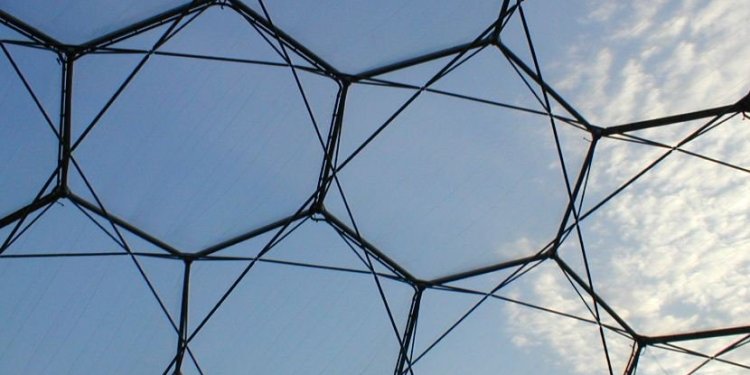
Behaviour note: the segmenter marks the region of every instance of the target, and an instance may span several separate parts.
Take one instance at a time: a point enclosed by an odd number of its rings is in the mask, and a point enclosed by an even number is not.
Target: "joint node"
[[[67,198],[71,196],[72,192],[70,188],[65,184],[63,184],[57,187],[55,192],[59,197],[60,198]]]
[[[310,215],[310,219],[316,222],[325,221],[325,216],[323,213],[324,209],[325,210],[324,206],[322,202],[316,204],[312,207]]]
[[[596,126],[592,126],[590,129],[591,134],[593,138],[597,140],[601,138],[603,135],[603,128]]]
[[[422,292],[430,286],[431,285],[427,282],[422,280],[417,280],[412,284],[416,291],[421,293]]]
[[[737,102],[737,104],[736,104],[739,109],[739,111],[743,112],[743,116],[744,118],[748,118],[747,114],[744,113],[746,112],[750,112],[750,92],[748,92],[748,94]]]

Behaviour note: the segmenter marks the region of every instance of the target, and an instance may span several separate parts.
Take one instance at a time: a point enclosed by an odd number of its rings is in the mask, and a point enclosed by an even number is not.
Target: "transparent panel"
[[[270,2],[264,3],[272,22],[338,69],[351,74],[473,41],[498,18],[500,8],[499,0],[473,2],[471,8],[458,3],[437,6],[428,1],[417,1],[406,4],[396,1],[380,2],[376,4],[365,1],[352,1],[344,5],[331,1],[302,4],[292,1]],[[247,5],[255,9],[260,15],[264,14],[258,2],[246,1]]]
[[[579,206],[584,216],[622,189],[627,187],[631,180],[635,178],[652,163],[667,153],[668,149],[648,146],[641,143],[629,142],[617,139],[603,138],[597,142],[587,181],[582,204]],[[670,140],[675,138],[670,136]]]
[[[141,70],[76,151],[82,169],[110,211],[159,238],[184,250],[197,250],[294,214],[314,192],[323,155],[320,139],[325,139],[337,87],[333,81],[312,74],[300,73],[300,78],[315,117],[322,126],[317,134],[289,67],[262,66],[160,56],[154,56]],[[255,29],[239,24],[250,38],[260,39]],[[101,69],[105,69],[111,57],[104,57]],[[92,66],[102,56],[90,56]],[[201,28],[200,17],[195,26]],[[190,33],[191,24],[183,32]]]
[[[217,57],[225,59],[232,59],[226,63],[263,63],[280,64],[284,62],[283,56],[278,49],[278,44],[272,36],[260,32],[248,21],[230,7],[211,7],[203,12],[164,44],[157,53],[188,53],[193,55]],[[161,35],[163,31],[154,34]]]
[[[308,220],[284,238],[283,244],[275,247],[263,258],[274,262],[278,261],[286,263],[305,264],[361,271],[366,270],[366,266],[355,252],[360,250],[350,248],[347,244],[331,226],[324,222],[316,222]]]
[[[592,268],[592,275],[602,296],[635,328],[644,334],[668,333],[747,324],[746,315],[740,312],[747,309],[747,271],[750,261],[743,250],[750,244],[750,239],[743,227],[748,207],[746,193],[750,180],[745,172],[679,152],[673,152],[632,184],[584,220],[582,226],[583,238]],[[727,123],[722,136],[713,140],[705,139],[702,149],[710,150],[719,139],[731,136],[731,127]],[[640,151],[646,146],[632,145]]]
[[[677,351],[655,347],[646,347],[641,354],[637,369],[637,374],[686,374],[701,364],[704,360],[699,357]],[[698,371],[699,374],[704,372]],[[705,373],[714,374],[709,372]]]
[[[45,51],[23,47],[6,45],[7,54],[0,52],[0,112],[6,114],[0,122],[0,173],[3,177],[0,181],[0,218],[30,203],[42,189],[45,183],[52,175],[57,165],[58,142],[52,127],[57,127],[59,102],[60,67],[56,62],[54,54]],[[14,63],[29,86],[30,92],[25,86],[21,77],[14,68]],[[35,103],[31,92],[36,96],[39,106]]]
[[[479,101],[436,92],[424,92],[403,110],[398,112],[415,91],[367,85],[355,85],[350,89],[342,133],[341,158],[348,161],[339,174],[344,193],[362,235],[419,277],[431,278],[499,262],[538,251],[554,237],[568,200],[559,157],[549,120],[544,116],[508,108],[494,103],[509,103],[527,108],[541,108],[497,49],[489,48],[478,53],[437,82],[434,88],[453,93],[474,93]],[[342,218],[348,217],[342,202],[328,202],[332,212]],[[374,139],[357,154],[355,150],[373,135]],[[385,130],[375,135],[377,128],[387,123]],[[442,62],[435,62],[436,71],[446,65]],[[402,70],[395,77],[406,75],[408,70]],[[584,151],[588,143],[579,142]],[[424,74],[422,66],[416,74]]]
[[[63,42],[75,44],[84,42],[117,30],[189,2],[177,0],[140,0],[124,2],[112,1],[99,1],[95,2],[79,0],[69,2],[53,4],[43,1],[27,1],[21,2],[0,0],[0,8],[26,23]]]
[[[30,42],[31,40],[24,35],[11,28],[4,25],[0,25],[0,38],[4,41],[15,41]]]
[[[136,260],[141,269],[150,283],[169,316],[164,315],[164,322],[175,332],[179,324],[182,290],[184,271],[184,262],[173,259],[166,259],[149,256],[137,256]],[[161,312],[161,306],[158,306],[159,302],[150,290],[147,291]],[[133,268],[137,266],[129,259],[133,264]],[[176,351],[176,341],[174,347]]]
[[[726,345],[722,347],[714,347],[714,351],[710,353],[715,359],[709,360],[704,359],[701,363],[706,372],[714,371],[719,374],[728,374],[740,371],[747,371],[750,367],[750,346],[748,346],[748,338],[747,334],[742,336],[735,336],[723,340]]]
[[[187,323],[191,352],[183,362],[181,374],[256,373],[392,374],[415,290],[373,258],[376,280],[367,268],[364,249],[345,239],[318,213],[292,221],[275,246],[249,269],[251,263],[297,209],[312,207],[340,84],[303,54],[316,55],[347,75],[405,62],[367,79],[351,78],[336,163],[341,189],[331,185],[324,206],[336,217],[419,279],[455,280],[424,291],[411,360],[416,374],[487,373],[618,374],[625,370],[634,345],[623,325],[646,337],[747,326],[750,236],[748,232],[750,152],[746,114],[738,114],[681,145],[710,118],[631,132],[597,140],[591,171],[580,170],[593,139],[561,101],[551,101],[554,127],[544,110],[543,91],[523,69],[536,70],[534,52],[544,80],[593,124],[605,127],[731,104],[746,95],[750,8],[738,0],[715,2],[677,1],[604,3],[587,0],[521,2],[534,48],[530,48],[519,9],[511,15],[496,44],[467,51],[443,78],[419,90],[456,57],[457,53],[410,66],[408,60],[472,41],[497,20],[501,0],[445,4],[429,2],[298,2],[222,1],[180,20],[178,33],[150,53],[172,22],[156,25],[106,48],[76,56],[73,83],[73,161],[68,178],[72,193],[180,250],[211,253],[192,262]],[[53,192],[59,149],[62,63],[57,56],[8,27],[8,16],[0,19],[0,208],[0,241],[12,242],[0,256],[0,374],[53,373],[153,374],[164,371],[176,352],[185,260],[65,199],[32,212],[11,236],[19,220],[6,216],[29,204],[38,192]],[[1,10],[67,44],[79,44],[188,3],[180,0],[49,4],[34,0],[22,3],[0,0]],[[750,335],[738,335],[647,346],[641,356],[638,374],[737,374],[750,370]],[[565,235],[556,259],[465,277],[550,248],[571,198],[567,191],[588,171],[575,205],[583,221]],[[274,35],[294,37],[305,49],[287,45],[288,61]],[[462,316],[517,270],[519,277],[496,291],[463,320]],[[239,277],[237,287],[203,326],[203,321]],[[588,287],[612,309],[599,304],[601,332]],[[521,61],[511,64],[505,46]],[[139,255],[129,257],[120,241]]]
[[[393,371],[399,346],[374,282],[371,276],[328,271],[293,268],[263,263],[256,266],[192,342],[192,347],[199,356],[200,366],[208,373],[232,373],[249,369],[254,372],[284,374],[311,373],[348,373],[381,374]],[[383,286],[393,313],[406,316],[411,300],[412,288],[384,280]],[[225,272],[215,268],[216,262],[204,266],[204,272]]]
[[[82,136],[96,119],[107,114],[106,106],[115,96],[120,86],[124,84],[129,75],[135,71],[143,57],[137,54],[98,54],[94,55],[87,55],[74,61],[73,103],[72,122],[72,139],[76,142],[80,141]]]
[[[89,257],[70,259],[38,259],[32,260],[0,259],[0,294],[4,302],[0,308],[3,335],[0,340],[0,371],[7,373],[55,374],[64,373],[106,373],[111,374],[156,373],[161,371],[163,361],[175,350],[173,343],[176,337],[131,261],[122,257]]]
[[[450,292],[428,290],[423,296],[416,341],[415,358],[414,367],[415,373],[464,373],[481,374],[508,373],[547,373],[564,374],[607,373],[607,364],[596,325],[529,308],[517,303],[490,298],[481,304],[429,351],[424,356],[420,357],[433,343],[480,301],[482,297]],[[627,340],[612,339],[608,344],[614,368],[622,365],[621,357],[629,355]],[[533,285],[526,284],[516,289],[515,298],[527,301],[527,295],[534,294]],[[540,302],[544,306],[556,305],[555,298],[551,293],[545,296],[553,299]],[[555,271],[553,266],[542,272]]]
[[[32,254],[58,254],[115,253],[124,255],[125,251],[119,243],[119,239],[109,223],[87,211],[81,211],[72,201],[61,199],[45,208],[36,211],[27,217],[16,237],[5,254],[27,255]]]
[[[750,27],[745,20],[750,11],[740,5],[741,1],[707,2],[662,1],[658,3],[605,3],[581,0],[563,2],[524,2],[523,6],[544,78],[593,123],[607,126],[616,124],[734,103],[748,92],[747,82],[735,78],[747,71],[741,61],[750,55],[750,49],[741,37],[750,35]],[[526,46],[522,28],[508,27],[501,38],[514,50]]]
[[[747,355],[746,348],[742,348],[748,339],[748,335],[737,335],[735,336],[724,336],[694,340],[675,342],[663,345],[664,347],[671,348],[689,353],[695,356],[699,360],[689,362],[693,367],[689,370],[696,374],[726,374],[747,372],[750,358]],[[689,373],[687,370],[683,373]]]
[[[698,137],[687,143],[681,148],[688,152],[694,153],[723,163],[727,163],[729,167],[742,170],[746,172],[750,170],[750,147],[747,146],[747,142],[742,142],[743,139],[747,139],[750,135],[750,129],[748,129],[747,122],[742,116],[742,114],[738,114],[715,127],[710,127]],[[723,120],[727,116],[720,118]]]

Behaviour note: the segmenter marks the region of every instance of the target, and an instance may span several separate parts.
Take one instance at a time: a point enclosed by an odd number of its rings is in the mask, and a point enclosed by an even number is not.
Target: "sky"
[[[300,69],[292,72],[272,45],[231,8],[211,7],[159,48],[159,52],[210,55],[266,62],[265,66],[154,55],[139,69],[140,60],[166,30],[166,25],[113,45],[137,53],[85,55],[75,62],[72,119],[76,166],[70,169],[72,191],[181,251],[197,251],[295,213],[315,190],[339,87],[335,80]],[[498,102],[540,111],[539,89],[510,64],[497,47],[481,48],[424,92],[415,90],[453,60],[453,55],[386,74],[348,88],[338,160],[345,163],[325,202],[328,210],[417,277],[428,280],[534,254],[554,239],[568,203],[566,184],[574,184],[592,140],[590,134],[557,120],[562,162],[547,117],[488,104]],[[638,333],[650,335],[747,325],[750,236],[747,231],[750,147],[744,140],[749,130],[740,114],[675,151],[580,222],[581,242],[574,232],[560,245],[559,256],[583,277],[585,249],[595,290]],[[0,257],[0,310],[0,373],[161,373],[176,350],[184,263],[148,256],[84,256],[72,258],[11,258],[22,254],[123,252],[118,240],[138,252],[164,254],[162,250],[66,199],[51,205]],[[361,272],[337,272],[264,262],[255,265],[204,327],[200,322],[248,265],[248,261],[201,261],[192,264],[188,332],[200,331],[189,345],[196,362],[186,359],[183,373],[234,373],[384,374],[393,372],[398,350],[393,324],[403,333],[414,290],[409,285],[369,274],[365,254],[323,221],[305,220],[266,256],[273,260],[322,264]],[[603,127],[735,103],[747,93],[748,9],[738,1],[556,2],[529,0],[523,6],[543,79],[592,124]],[[414,345],[413,372],[426,374],[541,373],[574,374],[608,373],[597,325],[531,309],[510,299],[593,320],[586,306],[554,261],[545,261],[495,293],[506,300],[433,289],[425,290]],[[352,74],[474,40],[496,19],[497,1],[439,4],[387,2],[376,7],[367,2],[298,4],[270,1],[265,5],[273,23],[343,72]],[[7,42],[24,38],[0,25],[4,54],[0,56],[0,112],[11,114],[0,119],[0,191],[0,215],[6,215],[33,200],[57,165],[56,126],[60,111],[61,64],[52,53]],[[87,5],[83,2],[36,11],[42,4],[0,2],[1,9],[68,43],[80,43],[176,5],[169,1]],[[584,214],[706,122],[697,121],[632,133],[667,146],[663,148],[608,138],[598,140],[580,209]],[[703,361],[698,357],[652,347],[642,353],[638,374],[685,374]],[[515,13],[501,34],[501,42],[534,67],[519,15]],[[633,342],[605,329],[608,352],[615,374],[624,371]],[[488,293],[513,273],[509,269],[455,282],[448,285]],[[253,257],[272,239],[273,231],[224,249],[219,255]],[[712,355],[740,337],[680,343],[686,349]],[[741,368],[713,361],[700,373],[735,374]],[[721,358],[749,364],[750,352],[743,347]],[[109,107],[107,101],[135,68],[139,71]],[[19,68],[38,99],[34,101],[13,67]],[[388,126],[360,150],[360,146],[385,122]],[[485,100],[481,103],[441,94],[446,92]],[[396,117],[392,117],[416,92],[419,96]],[[553,100],[555,115],[572,116]],[[449,328],[474,306],[479,306],[454,329]],[[145,274],[159,298],[158,303],[141,276]],[[300,56],[292,55],[298,67],[311,67]],[[15,224],[0,228],[3,241]],[[249,7],[264,15],[261,5],[248,2]],[[604,324],[618,325],[602,311]],[[730,163],[734,169],[695,155]],[[383,86],[392,81],[411,87]],[[392,272],[376,264],[378,273]]]

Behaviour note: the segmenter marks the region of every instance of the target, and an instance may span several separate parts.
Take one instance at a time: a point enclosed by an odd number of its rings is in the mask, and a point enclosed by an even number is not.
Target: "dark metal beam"
[[[514,304],[542,312],[555,315],[594,325],[600,324],[596,320],[590,319],[556,310],[515,299],[493,293],[489,297],[495,300]],[[461,293],[471,295],[484,296],[488,294],[481,291],[459,287],[442,285],[438,286],[426,286],[432,290],[454,293]],[[631,338],[628,332],[619,327],[603,323],[603,327],[624,337]]]
[[[0,9],[0,23],[4,24],[10,28],[35,41],[45,46],[50,49],[60,52],[65,49],[65,45],[54,38],[34,27],[24,22],[12,15]]]
[[[602,129],[602,135],[607,136],[657,127],[673,124],[680,123],[739,112],[750,111],[746,103],[747,97],[742,101],[729,105],[675,115],[614,126]]]
[[[496,44],[502,53],[517,66],[524,71],[525,74],[530,77],[548,93],[559,104],[571,115],[577,119],[580,123],[593,133],[597,132],[601,130],[599,127],[592,125],[581,115],[551,87],[543,80],[524,62],[507,47],[503,43],[498,41]]]
[[[626,375],[635,375],[636,373],[637,367],[643,348],[640,343],[634,342],[632,352],[623,374]]]
[[[74,60],[71,56],[67,55],[63,62],[63,73],[62,104],[60,137],[60,173],[60,188],[64,191],[68,191],[68,180],[71,151],[71,133],[72,111]]]
[[[120,251],[115,252],[72,252],[50,253],[15,254],[0,254],[0,259],[14,259],[37,258],[45,258],[86,257],[115,256],[131,256],[131,254],[135,256],[153,257],[165,259],[180,259],[167,254],[163,254],[142,252],[133,252],[129,253]]]
[[[241,1],[237,0],[228,0],[232,7],[242,14],[250,18],[276,36],[279,40],[283,41],[286,45],[297,53],[303,55],[335,77],[341,79],[344,75],[324,59],[313,52],[282,30],[256,12]]]
[[[584,281],[581,277],[577,275],[573,269],[563,260],[556,255],[553,258],[561,269],[586,291],[604,310],[634,338],[638,338],[640,337],[634,329],[616,313],[614,309],[610,306],[588,285]]]
[[[336,165],[335,161],[339,144],[340,136],[343,125],[343,120],[348,92],[350,85],[348,82],[343,82],[340,87],[331,128],[329,132],[329,136],[324,151],[325,155],[322,165],[322,169],[319,177],[316,197],[313,205],[318,210],[322,210],[324,201],[331,183],[331,174],[335,172]]]
[[[664,343],[660,344],[654,344],[653,347],[662,350],[693,356],[704,360],[715,361],[724,365],[728,365],[738,367],[746,370],[750,370],[750,365],[748,365],[723,358],[716,358],[702,352],[697,351],[680,346],[674,343]],[[689,375],[694,373],[694,371],[691,371],[685,374]]]
[[[31,85],[11,54],[8,48],[6,47],[4,42],[0,42],[0,48],[20,80],[41,114],[44,117],[45,121],[59,142],[60,139],[60,135],[55,126],[51,118],[42,104],[39,98],[31,86]]]
[[[417,278],[395,261],[386,255],[375,246],[360,236],[352,229],[331,213],[324,208],[321,213],[328,222],[335,227],[357,242],[363,249],[383,263],[386,264],[401,276],[414,284],[422,284],[424,282]]]
[[[430,61],[435,60],[455,54],[490,45],[492,41],[492,37],[486,37],[475,41],[461,44],[451,47],[394,63],[362,72],[350,77],[351,81],[354,82],[372,78],[376,76],[392,72]]]
[[[83,198],[72,192],[66,197],[75,203],[127,230],[137,236],[173,255],[177,257],[184,258],[185,254],[168,244],[155,237],[122,219],[112,214],[105,212],[98,206],[89,202]]]
[[[424,91],[434,94],[441,95],[473,102],[495,106],[520,112],[548,117],[550,114],[544,111],[534,109],[486,99],[454,92],[430,88],[426,88]],[[361,85],[382,86],[403,89],[419,90],[420,86],[398,82],[390,81],[377,78],[364,80],[357,83]],[[585,127],[576,119],[561,115],[551,114],[553,118],[564,122],[569,125],[585,131]]]
[[[421,286],[416,287],[409,313],[404,333],[403,342],[399,354],[394,374],[399,375],[404,373],[407,363],[411,363],[414,336],[416,335],[416,328],[419,316],[421,300],[424,288]]]
[[[563,234],[566,232],[566,225],[572,214],[576,224],[579,222],[579,216],[577,212],[575,204],[579,195],[580,191],[583,186],[592,163],[594,154],[599,137],[598,135],[594,135],[587,151],[586,157],[583,162],[576,182],[573,191],[568,191],[569,195],[569,201],[557,232],[551,252],[556,253],[562,241]],[[580,238],[580,231],[576,225],[576,229],[579,233]],[[561,157],[561,164],[563,161]]]
[[[532,262],[545,259],[549,257],[548,252],[542,251],[530,256],[498,263],[493,265],[453,274],[427,281],[426,284],[430,286],[440,285],[482,275],[518,266]]]
[[[117,54],[121,55],[128,54],[138,54],[142,55],[151,54],[157,56],[171,57],[200,60],[218,62],[235,63],[249,65],[255,65],[273,67],[290,68],[289,64],[277,62],[229,57],[223,56],[215,56],[180,52],[160,51],[156,50],[152,51],[142,49],[126,48],[104,47],[90,53],[95,54]],[[321,71],[312,67],[291,64],[291,66],[298,70],[322,76],[329,77]]]
[[[75,47],[75,51],[76,55],[80,55],[85,54],[93,50],[107,46],[162,25],[182,17],[187,14],[210,6],[216,3],[216,0],[194,0],[188,3],[161,13],[117,30],[91,40]]]
[[[261,258],[253,257],[212,255],[207,257],[196,258],[193,260],[200,261],[258,261],[256,262],[288,266],[333,271],[371,276],[373,272],[369,270],[332,266],[320,264],[298,262],[268,258]],[[404,282],[403,279],[393,275],[380,272],[375,272],[376,277],[385,278],[393,281]],[[4,258],[1,254],[0,258]]]
[[[712,361],[717,361],[721,362],[723,359],[719,357],[749,343],[750,335],[746,335],[726,346],[714,354],[707,358],[691,370],[687,375],[691,375],[694,374],[706,365]]]
[[[178,340],[177,351],[175,359],[175,364],[174,375],[182,375],[181,368],[187,343],[188,318],[189,306],[190,273],[192,261],[190,260],[185,260],[182,293],[180,319],[178,333]]]
[[[212,254],[242,242],[276,229],[287,225],[292,222],[302,219],[311,215],[312,211],[309,209],[301,210],[289,216],[254,229],[242,234],[218,243],[190,255],[193,257],[205,257]]]
[[[650,345],[674,342],[695,340],[735,335],[750,334],[750,326],[737,326],[739,327],[724,328],[683,333],[654,336],[640,336],[639,341],[645,345]]]
[[[49,204],[54,202],[58,199],[61,198],[61,194],[56,190],[47,195],[35,200],[31,203],[11,213],[0,219],[0,229],[18,220],[27,216],[31,213]]]
[[[495,293],[529,272],[543,262],[538,260],[536,263],[526,268],[531,263],[527,263],[520,266],[508,276],[507,276],[490,291],[482,294],[482,298],[475,303],[457,320],[436,339],[420,354],[416,358],[412,358],[411,363],[406,370],[410,369],[419,361],[432,350],[446,337],[462,323],[484,303],[489,299],[493,297]]]

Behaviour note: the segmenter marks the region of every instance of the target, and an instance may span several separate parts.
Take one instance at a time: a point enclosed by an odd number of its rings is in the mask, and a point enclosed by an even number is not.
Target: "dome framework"
[[[295,27],[292,21],[278,21],[273,12],[273,5],[260,1],[257,5],[235,0],[223,1],[208,0],[189,2],[154,14],[121,28],[110,30],[93,38],[71,43],[63,42],[43,31],[45,25],[35,25],[9,10],[0,10],[0,22],[19,36],[4,38],[0,42],[7,65],[24,92],[12,95],[23,95],[41,115],[48,137],[54,137],[54,167],[45,178],[32,183],[38,190],[23,193],[23,199],[2,205],[0,224],[4,236],[0,260],[10,265],[35,259],[51,262],[61,258],[105,257],[124,257],[130,260],[127,266],[135,268],[143,285],[142,291],[161,312],[173,334],[173,350],[169,358],[161,358],[163,373],[213,373],[201,365],[201,353],[191,345],[213,321],[224,305],[237,298],[236,292],[243,284],[253,284],[253,271],[260,265],[271,265],[353,275],[367,280],[376,292],[367,296],[381,304],[381,311],[371,311],[386,319],[391,342],[397,349],[392,354],[390,367],[395,375],[420,373],[418,365],[485,305],[492,303],[511,304],[523,309],[583,323],[595,329],[597,341],[588,343],[601,355],[596,359],[608,373],[636,374],[642,354],[651,349],[670,351],[695,357],[700,361],[686,373],[696,373],[706,366],[718,363],[734,372],[750,368],[747,360],[726,359],[728,354],[743,347],[750,339],[750,325],[719,324],[709,329],[684,330],[655,334],[632,325],[627,316],[620,313],[621,306],[612,306],[598,288],[607,282],[599,279],[594,268],[602,265],[590,260],[593,253],[606,251],[606,245],[587,241],[585,223],[597,220],[596,215],[615,199],[677,154],[689,157],[692,163],[707,163],[747,174],[747,169],[730,161],[717,159],[691,150],[688,146],[730,121],[741,119],[750,108],[750,95],[729,104],[611,126],[599,126],[588,121],[585,114],[564,98],[545,77],[525,13],[526,3],[504,0],[487,24],[477,25],[479,33],[464,42],[405,57],[395,53],[389,57],[390,61],[382,64],[362,63],[363,68],[341,68],[335,61],[343,60],[336,55],[329,61],[326,54],[317,54],[316,48],[301,41],[305,36],[285,29]],[[522,206],[510,212],[520,214],[519,222],[531,221],[530,226],[546,227],[544,242],[501,259],[482,253],[473,253],[468,249],[454,249],[455,245],[470,247],[475,243],[457,241],[444,245],[449,251],[441,250],[441,229],[454,234],[441,225],[453,223],[474,236],[473,228],[486,229],[471,220],[474,214],[505,216],[505,197],[497,197],[498,202],[486,202],[487,208],[470,210],[467,214],[457,211],[455,206],[434,208],[430,203],[421,203],[418,196],[422,186],[437,189],[430,181],[418,182],[383,172],[377,164],[399,163],[398,156],[405,150],[376,146],[386,137],[395,137],[392,128],[410,126],[412,109],[427,96],[468,103],[466,110],[481,106],[482,111],[498,111],[532,117],[546,126],[543,133],[552,140],[546,150],[555,164],[554,175],[560,179],[553,185],[561,199],[551,207],[546,207],[547,197],[532,189],[528,190],[532,207]],[[283,159],[281,164],[261,164],[247,170],[241,168],[222,171],[220,166],[231,162],[224,159],[235,154],[220,150],[213,153],[191,143],[179,150],[160,145],[160,137],[182,136],[181,124],[174,124],[175,132],[165,134],[149,134],[142,138],[131,134],[135,142],[154,142],[153,149],[139,149],[124,139],[124,146],[107,145],[122,137],[121,132],[103,135],[107,128],[122,127],[134,117],[155,115],[156,121],[169,120],[174,113],[162,107],[171,105],[168,99],[152,108],[148,103],[128,102],[136,111],[126,116],[116,111],[121,101],[130,100],[142,90],[159,91],[164,84],[142,82],[159,79],[167,72],[173,60],[195,61],[217,71],[229,64],[247,69],[272,69],[283,74],[285,82],[280,84],[280,75],[269,73],[265,83],[261,74],[244,81],[240,78],[217,76],[226,79],[216,85],[231,85],[235,78],[238,86],[225,95],[214,92],[208,83],[206,97],[190,104],[204,107],[189,109],[190,113],[204,111],[210,114],[225,110],[242,116],[242,110],[249,102],[235,103],[230,95],[242,95],[243,90],[259,91],[258,97],[277,95],[272,91],[283,85],[285,89],[276,101],[260,102],[277,112],[269,117],[247,118],[251,128],[263,121],[276,122],[286,112],[297,111],[292,120],[304,120],[304,131],[299,129],[300,124],[278,125],[282,134],[276,138],[260,131],[248,134],[248,148],[258,148],[258,153],[271,152],[274,162]],[[183,228],[181,218],[174,218],[176,229],[157,227],[147,218],[153,215],[157,221],[162,219],[148,207],[139,211],[133,208],[142,196],[154,203],[171,192],[186,199],[201,195],[201,190],[184,194],[173,184],[174,175],[203,168],[202,160],[228,176],[228,181],[217,177],[220,182],[237,181],[233,175],[254,174],[273,182],[239,188],[241,192],[230,191],[228,199],[207,187],[205,196],[200,197],[209,207],[213,201],[223,211],[234,211],[228,218],[216,218],[211,208],[182,211],[175,209],[171,210],[190,216]],[[54,251],[26,252],[16,244],[46,217],[61,206],[74,208],[85,216],[89,224],[111,241],[111,251],[83,251],[60,249]],[[241,21],[268,53],[257,59],[251,55],[203,54],[171,50],[167,47],[203,19],[210,16],[217,19],[230,18]],[[456,92],[440,87],[440,83],[459,73],[462,69],[486,55],[505,64],[512,78],[531,100],[527,102],[503,102],[464,92]],[[634,143],[657,151],[657,155],[596,201],[584,203],[593,168],[599,161],[594,156],[605,142]],[[317,228],[324,227],[356,258],[357,266],[342,266],[334,263],[277,259],[273,257],[275,250],[290,240],[297,232],[313,225]],[[78,77],[94,64],[86,58],[112,58],[124,56],[130,59],[129,71],[106,96],[94,102],[95,111],[88,109],[90,121],[77,117]],[[503,293],[543,265],[547,267],[544,272],[556,272],[566,281],[568,290],[578,296],[578,301],[584,308],[585,314],[573,314],[557,307],[534,302]],[[463,295],[474,298],[462,312],[419,347],[415,343],[420,335],[420,319],[425,313],[423,295],[431,292]],[[59,82],[54,83],[58,90],[59,110],[53,113],[16,57],[16,50],[41,50],[54,56],[59,66]],[[196,265],[230,261],[240,266],[239,271],[210,304],[205,304],[202,315],[191,313],[193,300],[191,291],[200,288],[193,276]],[[115,165],[104,153],[116,155],[115,162],[128,163],[130,159],[139,160],[139,152],[156,154],[156,159],[146,159],[155,165],[164,164],[163,168],[145,176],[157,176],[157,180],[147,183],[160,185],[159,176],[164,176],[166,193],[137,186],[129,190],[130,177],[105,174],[99,170]],[[364,110],[378,104],[369,102],[378,97],[360,94],[361,87],[403,93],[388,113],[374,125],[362,126],[363,130],[349,130],[359,126],[350,118],[349,111]],[[171,308],[143,262],[160,259],[180,266],[179,309]],[[672,142],[657,141],[641,134],[663,128],[674,129],[675,124],[690,124],[692,130]],[[211,141],[212,137],[225,136],[223,127],[212,130],[211,118],[195,120],[210,123],[193,134],[184,136],[192,142]],[[409,189],[401,185],[414,184],[417,195],[393,202],[382,201],[377,197],[389,196],[377,189]],[[712,352],[696,351],[680,344],[731,337],[729,343]],[[414,215],[424,218],[427,228],[417,227],[405,216],[402,223],[383,223],[384,218],[394,218],[411,213],[412,207],[391,208],[379,206],[397,205],[414,202]],[[447,142],[457,134],[450,133],[441,149],[449,154],[449,160],[474,145]],[[419,265],[423,259],[456,259],[456,269],[449,264],[432,272]],[[531,156],[520,156],[515,167],[536,177],[537,163]],[[394,308],[390,288],[408,288],[408,303],[401,302],[401,309]],[[193,159],[176,162],[159,153],[182,152],[191,154],[191,147],[202,154]],[[183,67],[175,65],[175,84],[185,77],[199,79],[204,70],[195,71],[184,67],[186,73],[180,77]],[[11,114],[3,123],[3,127],[18,126],[29,119]],[[430,153],[431,140],[428,135],[419,133],[405,136],[426,139],[424,144],[415,141]],[[514,173],[486,167],[484,174],[498,173],[500,177],[511,179]],[[461,178],[471,181],[476,177],[457,175],[455,184],[445,188],[462,191]],[[625,340],[627,351],[614,353],[612,340]],[[166,70],[147,72],[149,65],[162,58]],[[287,173],[283,171],[289,163],[309,173],[298,176],[295,171]],[[491,286],[473,286],[472,282],[491,275]],[[265,207],[262,203],[269,199],[274,204],[276,198],[285,202],[283,207]],[[288,186],[311,176],[315,177],[302,186],[286,190]],[[287,131],[300,134],[289,134],[289,145],[277,146],[268,142],[284,141]],[[461,171],[468,162],[481,163],[480,157],[468,161],[461,160],[455,168]],[[233,207],[232,196],[253,196]],[[368,217],[361,212],[369,209],[377,212],[388,211],[380,216]],[[386,240],[392,225],[399,226],[394,240]],[[451,168],[447,160],[440,159],[433,168]],[[182,235],[206,236],[202,241],[194,243]],[[230,231],[219,228],[226,220],[235,220]],[[466,258],[477,257],[468,267],[459,261],[466,253]],[[290,147],[277,153],[264,149],[268,147]],[[406,171],[411,175],[420,175],[419,164],[414,164],[414,170]],[[432,221],[433,209],[438,211],[443,221]],[[121,196],[129,196],[127,204],[113,203]],[[564,244],[572,245],[576,252],[561,250]],[[411,247],[423,252],[418,256],[409,255]],[[501,150],[498,157],[511,159],[512,155]],[[254,246],[254,253],[236,246]],[[398,74],[411,71],[417,79]],[[88,150],[87,142],[101,144]],[[375,202],[361,209],[368,198]],[[101,155],[105,161],[98,165],[95,160]],[[130,167],[136,177],[140,167]],[[564,134],[572,134],[578,141],[572,141]],[[489,184],[499,190],[512,188]],[[516,177],[523,183],[532,184],[523,177]],[[426,200],[439,199],[439,196],[426,196]],[[423,125],[428,126],[433,119],[428,117]],[[458,199],[457,205],[472,204]],[[169,171],[172,162],[177,163],[174,171]],[[508,231],[515,229],[512,218]],[[128,154],[131,147],[137,150],[133,155]],[[471,127],[470,117],[463,126]],[[278,346],[277,351],[284,352],[287,348]],[[300,151],[286,159],[286,154]],[[169,114],[162,116],[158,113],[163,110]],[[112,120],[119,115],[121,123]],[[276,171],[268,172],[269,168],[280,168]],[[189,185],[192,181],[189,177],[184,184]],[[148,126],[138,130],[148,132]],[[548,221],[555,222],[553,226],[546,225]],[[484,140],[471,139],[479,144]],[[280,198],[273,195],[280,190]],[[499,147],[494,142],[489,148]],[[219,41],[208,39],[209,44]],[[354,100],[368,102],[364,105]],[[275,283],[267,286],[273,290]],[[626,359],[617,361],[613,357]]]

